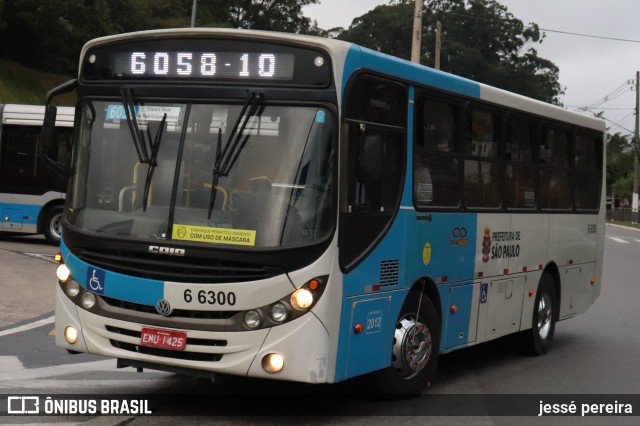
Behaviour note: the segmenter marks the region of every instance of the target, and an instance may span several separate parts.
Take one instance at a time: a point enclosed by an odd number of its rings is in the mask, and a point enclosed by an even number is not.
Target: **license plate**
[[[140,340],[141,345],[145,346],[177,350],[184,350],[186,345],[187,336],[184,332],[147,328],[142,328],[141,341]]]

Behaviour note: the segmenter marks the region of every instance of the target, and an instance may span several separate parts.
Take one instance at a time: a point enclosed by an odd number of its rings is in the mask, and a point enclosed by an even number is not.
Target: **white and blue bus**
[[[82,48],[79,78],[50,95],[74,89],[79,98],[66,207],[63,215],[62,263],[57,269],[56,344],[73,352],[85,352],[117,358],[117,365],[203,375],[222,374],[312,383],[334,383],[366,374],[384,394],[419,394],[435,371],[437,356],[514,333],[534,355],[548,352],[557,322],[585,312],[601,292],[604,223],[604,122],[337,40],[265,32],[219,29],[152,30],[97,39]]]
[[[64,177],[57,175],[43,165],[38,159],[38,153],[40,149],[40,136],[45,110],[43,106],[8,104],[0,106],[0,199],[1,221],[0,232],[43,234],[51,243],[58,244],[60,240],[61,220],[65,196],[66,181]],[[55,147],[51,157],[64,163],[67,158],[71,145],[72,128],[74,119],[74,107],[60,107],[53,136]]]

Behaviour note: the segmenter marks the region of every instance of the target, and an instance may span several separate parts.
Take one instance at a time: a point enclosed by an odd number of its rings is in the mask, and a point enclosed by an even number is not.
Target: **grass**
[[[12,61],[0,59],[0,104],[14,103],[23,104],[33,104],[35,105],[44,104],[46,92],[71,78],[69,77],[43,72],[26,67]],[[54,104],[61,105],[66,105],[70,106],[75,104],[75,94],[66,94],[56,98]]]

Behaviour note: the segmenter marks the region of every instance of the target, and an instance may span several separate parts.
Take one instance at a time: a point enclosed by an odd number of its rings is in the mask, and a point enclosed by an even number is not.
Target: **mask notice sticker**
[[[220,244],[238,245],[255,247],[256,230],[249,230],[196,226],[180,224],[174,224],[172,234],[172,239],[177,240],[201,242]]]

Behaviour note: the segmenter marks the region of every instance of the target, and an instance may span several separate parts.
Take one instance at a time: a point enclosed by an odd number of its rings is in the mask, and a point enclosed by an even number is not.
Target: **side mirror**
[[[56,133],[55,125],[57,114],[57,107],[50,105],[52,98],[61,94],[70,92],[76,89],[78,81],[74,79],[67,82],[53,89],[46,94],[46,99],[45,114],[41,131],[38,158],[43,164],[54,172],[66,178],[70,177],[70,171],[68,167],[54,160],[57,150],[57,141],[55,137]]]
[[[55,136],[56,131],[55,126],[57,111],[57,107],[48,105],[45,110],[45,114],[41,131],[38,158],[44,165],[54,172],[66,178],[70,175],[68,168],[64,165],[52,159],[54,157],[57,150],[57,142]]]

